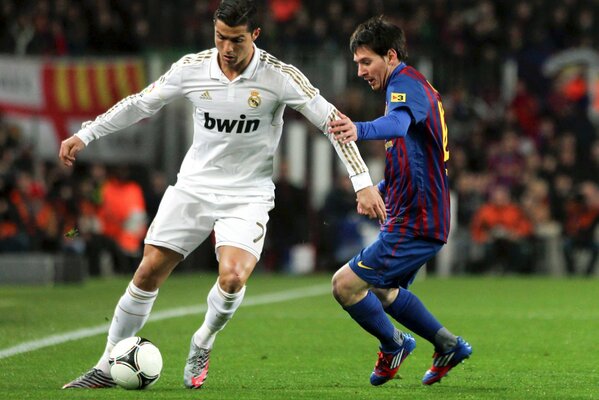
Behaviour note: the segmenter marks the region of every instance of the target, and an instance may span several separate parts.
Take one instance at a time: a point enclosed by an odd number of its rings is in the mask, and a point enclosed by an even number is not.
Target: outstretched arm
[[[358,199],[358,212],[371,218],[376,218],[382,222],[387,218],[384,203],[377,190],[373,185],[366,165],[355,143],[341,143],[335,139],[334,135],[328,132],[329,122],[339,118],[339,111],[318,93],[317,89],[310,85],[307,79],[300,85],[294,80],[288,78],[285,89],[284,103],[290,106],[301,113],[314,125],[319,128],[330,141],[347,170]],[[295,70],[297,75],[303,77],[299,71]]]
[[[95,120],[85,122],[76,134],[62,142],[59,152],[59,158],[66,166],[72,166],[76,159],[76,155],[92,141],[99,138],[123,129],[158,112],[165,104],[182,95],[180,81],[181,67],[176,62],[168,72],[155,82],[139,93],[131,95],[119,101],[105,113],[99,116]]]
[[[368,184],[361,187],[357,186],[352,178],[357,197],[357,212],[362,215],[366,215],[372,219],[377,218],[381,224],[386,220],[386,207],[377,187],[373,186],[368,173],[368,169],[360,154],[355,142],[341,143],[330,133],[325,132],[325,134],[336,149],[338,154],[345,164],[349,172],[354,164],[360,166],[364,172],[361,174],[368,178]],[[330,117],[333,121],[337,116],[342,114],[335,109]]]
[[[363,140],[387,140],[405,136],[411,123],[411,117],[408,111],[402,108],[392,110],[389,114],[369,122],[352,122],[350,118],[345,115],[340,113],[340,119],[329,122],[329,132],[335,136],[336,140],[344,144],[352,141]]]

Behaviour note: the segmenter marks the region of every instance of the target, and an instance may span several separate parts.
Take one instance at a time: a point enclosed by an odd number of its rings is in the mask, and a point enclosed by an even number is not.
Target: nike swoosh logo
[[[369,270],[373,270],[373,268],[369,267],[365,265],[364,265],[362,261],[359,261],[357,265],[358,265],[358,267]]]

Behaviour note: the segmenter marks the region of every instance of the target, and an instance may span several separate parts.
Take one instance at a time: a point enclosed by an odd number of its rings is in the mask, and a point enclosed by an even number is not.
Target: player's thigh
[[[402,236],[396,233],[387,233],[381,232],[376,241],[364,249],[360,253],[350,260],[349,265],[358,276],[375,287],[382,288],[393,288],[402,287],[406,288],[410,285],[419,269],[439,251],[444,244],[439,241],[433,241],[410,237]]]
[[[215,214],[218,203],[214,195],[210,194],[202,195],[194,194],[170,185],[163,196],[157,213],[148,230],[145,240],[146,244],[169,249],[180,254],[185,258],[209,236],[213,230],[215,219]]]
[[[273,198],[264,196],[251,196],[247,197],[237,196],[219,196],[219,201],[222,206],[214,225],[215,241],[215,247],[218,251],[219,247],[228,246],[238,248],[252,254],[257,262],[260,258],[264,243],[269,217],[268,213],[274,207]],[[220,256],[217,250],[217,258]]]

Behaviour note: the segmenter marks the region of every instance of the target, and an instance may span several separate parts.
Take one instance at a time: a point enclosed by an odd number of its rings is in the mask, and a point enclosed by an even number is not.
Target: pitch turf
[[[411,287],[449,329],[467,338],[474,348],[473,358],[455,368],[439,385],[423,387],[419,381],[431,362],[432,348],[426,341],[418,338],[418,346],[400,370],[401,379],[376,388],[369,385],[368,378],[376,357],[376,342],[359,328],[326,292],[330,276],[295,277],[259,275],[252,276],[246,296],[246,304],[218,337],[213,353],[208,381],[201,391],[186,390],[182,385],[182,370],[191,333],[200,325],[201,313],[148,322],[140,334],[154,341],[162,351],[164,362],[163,374],[155,386],[142,393],[120,389],[98,390],[60,390],[61,385],[88,369],[96,360],[104,346],[105,333],[0,359],[0,399],[140,399],[201,399],[485,399],[599,399],[599,280],[534,278],[464,278],[419,280]],[[0,353],[19,344],[84,328],[96,327],[107,323],[117,300],[127,284],[127,279],[90,280],[82,286],[34,287],[0,287]],[[162,289],[154,308],[155,312],[204,303],[207,292],[215,279],[214,275],[173,275]],[[291,293],[301,297],[289,300],[257,296],[312,287],[311,297],[302,297],[302,290]],[[260,303],[277,299],[270,305]]]

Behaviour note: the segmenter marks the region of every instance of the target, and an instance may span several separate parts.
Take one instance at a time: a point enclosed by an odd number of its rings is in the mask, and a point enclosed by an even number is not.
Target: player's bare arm
[[[329,122],[329,133],[333,134],[336,140],[342,144],[345,144],[357,140],[357,129],[355,125],[349,117],[340,112],[338,112],[339,119],[335,120]]]
[[[384,223],[387,217],[385,204],[378,190],[375,186],[369,186],[357,192],[357,210],[360,215],[367,215],[371,219],[377,218],[380,223]]]
[[[71,167],[75,161],[76,156],[86,145],[78,136],[72,136],[67,139],[62,141],[61,146],[59,152],[59,158],[63,163],[65,165]]]

